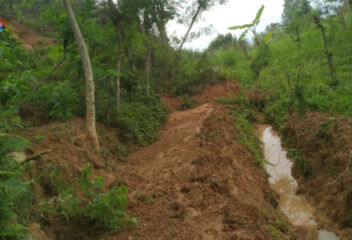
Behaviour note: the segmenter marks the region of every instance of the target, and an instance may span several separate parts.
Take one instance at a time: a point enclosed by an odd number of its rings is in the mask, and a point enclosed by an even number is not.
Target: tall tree
[[[123,18],[122,12],[121,9],[121,1],[119,1],[116,5],[112,0],[108,0],[108,5],[111,11],[110,16],[111,19],[115,26],[115,30],[118,46],[117,68],[116,87],[116,107],[120,109],[120,101],[121,89],[120,85],[121,68],[123,53],[123,46],[122,37],[121,22]]]
[[[311,19],[310,14],[313,10],[308,0],[285,0],[284,5],[284,11],[282,17],[283,26],[289,35],[295,43],[299,46],[300,46],[301,42],[301,31],[302,33],[304,27],[307,23],[311,22]]]
[[[90,139],[91,139],[96,150],[99,150],[99,144],[97,135],[96,131],[95,106],[95,92],[94,81],[91,63],[88,51],[84,39],[82,35],[78,24],[75,17],[71,4],[69,0],[63,0],[64,5],[75,39],[76,40],[81,57],[84,71],[86,88],[86,120],[87,128]]]
[[[179,49],[180,51],[183,47],[188,38],[189,35],[194,25],[199,18],[202,12],[206,11],[217,3],[222,4],[223,4],[228,1],[226,0],[196,0],[196,4],[195,4],[191,7],[193,8],[191,21],[187,31],[181,42],[180,47],[179,45]],[[195,6],[195,8],[192,7]]]
[[[312,8],[308,0],[285,0],[284,3],[284,9],[282,17],[282,20],[284,25],[288,25],[292,22],[298,19],[303,17],[312,11]]]
[[[168,42],[166,27],[167,22],[174,18],[176,13],[175,2],[174,0],[153,0],[149,1],[145,1],[141,7],[142,11],[140,22],[140,29],[142,33],[146,36],[145,44],[146,50],[146,91],[148,95],[150,91],[150,87],[152,68],[152,48],[153,40],[157,38],[155,35],[155,26],[159,33],[159,39],[163,46],[166,47]]]
[[[148,5],[149,5],[152,21],[156,26],[158,30],[159,34],[160,41],[165,45],[169,40],[167,34],[166,28],[166,24],[175,17],[176,13],[176,2],[173,0],[151,0]]]
[[[329,64],[330,72],[332,79],[332,85],[338,85],[338,80],[336,76],[336,72],[334,66],[332,58],[332,54],[330,52],[328,47],[328,43],[325,31],[325,27],[321,24],[320,18],[318,16],[314,16],[314,21],[317,26],[321,31],[324,43],[325,52],[328,63]]]

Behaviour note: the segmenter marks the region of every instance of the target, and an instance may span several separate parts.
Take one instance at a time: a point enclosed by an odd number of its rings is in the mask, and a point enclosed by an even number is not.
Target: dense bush
[[[58,119],[66,119],[73,116],[77,115],[77,110],[79,109],[78,105],[79,101],[77,92],[73,89],[67,81],[60,82],[50,83],[45,85],[41,87],[38,91],[31,95],[30,101],[39,105],[51,118]]]
[[[104,193],[104,182],[102,177],[98,176],[91,180],[91,168],[89,164],[81,171],[81,178],[75,182],[73,186],[67,186],[55,197],[55,201],[42,200],[40,207],[43,215],[48,217],[55,215],[65,217],[67,220],[72,219],[88,219],[95,223],[97,227],[113,230],[117,230],[132,225],[137,225],[138,223],[136,218],[128,216],[126,212],[128,205],[127,190],[127,186],[114,187]],[[79,197],[80,191],[84,196],[86,198]]]
[[[215,55],[213,58],[212,63],[215,69],[218,73],[220,77],[225,78],[231,78],[241,82],[244,85],[248,85],[253,82],[254,77],[254,73],[250,67],[250,63],[244,54],[242,50],[236,47],[225,50],[221,49],[213,53]]]
[[[131,140],[141,145],[144,145],[151,142],[155,140],[155,134],[157,130],[166,120],[167,109],[161,101],[158,95],[154,93],[146,94],[141,90],[134,93],[130,93],[125,97],[120,109],[117,110],[115,119],[111,123],[112,125],[117,127],[121,129],[122,134],[126,139]]]

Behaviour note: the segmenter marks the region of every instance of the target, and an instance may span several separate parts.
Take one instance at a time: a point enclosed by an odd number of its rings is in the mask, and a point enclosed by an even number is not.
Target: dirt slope
[[[308,112],[304,118],[293,116],[290,120],[288,126],[287,133],[291,140],[294,147],[300,151],[302,158],[306,160],[308,170],[310,174],[310,178],[304,178],[296,166],[294,173],[299,183],[301,192],[309,196],[318,209],[328,215],[335,224],[336,232],[339,232],[342,239],[352,239],[352,221],[346,221],[348,216],[352,216],[352,200],[346,201],[348,191],[352,190],[352,147],[352,119],[348,119],[315,112]]]
[[[138,217],[139,227],[114,236],[106,236],[101,239],[141,239],[145,240],[168,239],[218,239],[271,239],[268,226],[274,219],[272,215],[274,208],[269,202],[275,203],[266,178],[263,173],[254,166],[254,159],[251,153],[243,146],[237,143],[232,118],[228,113],[228,109],[224,106],[209,103],[194,109],[182,112],[177,111],[172,113],[157,142],[132,154],[120,170],[121,174],[114,182],[123,182],[129,186],[131,199],[130,214]]]
[[[38,31],[31,29],[12,18],[8,18],[10,19],[7,19],[7,26],[17,37],[19,41],[23,43],[24,47],[27,51],[30,51],[35,49],[41,47],[54,44],[56,40],[52,38],[41,36],[41,35]]]
[[[25,136],[32,140],[38,139],[33,144],[34,154],[49,149],[54,149],[42,157],[41,161],[37,163],[37,172],[50,171],[53,165],[59,170],[67,182],[78,176],[87,162],[94,166],[93,175],[103,176],[107,188],[115,185],[126,184],[129,188],[129,214],[138,218],[139,227],[112,234],[97,232],[81,222],[74,222],[63,219],[49,219],[41,217],[39,213],[36,222],[41,224],[34,229],[42,229],[46,239],[70,240],[75,239],[132,240],[167,240],[171,239],[186,240],[248,240],[246,239],[270,240],[275,232],[287,239],[286,235],[278,230],[280,227],[275,209],[276,201],[264,173],[255,166],[255,159],[246,147],[237,143],[233,117],[229,113],[229,107],[213,103],[210,88],[204,93],[211,98],[201,97],[197,108],[185,111],[176,111],[171,113],[166,124],[160,131],[158,141],[144,148],[137,150],[125,159],[119,155],[117,131],[97,124],[102,150],[99,157],[91,148],[85,137],[84,119],[73,119],[65,123],[52,123],[27,131]],[[50,178],[41,183],[43,190],[38,185],[34,191],[38,201],[40,196],[51,197]],[[215,99],[220,97],[222,91],[226,95],[236,93],[228,88],[214,85],[218,92]]]
[[[237,81],[230,79],[224,79],[222,82],[209,86],[209,84],[205,84],[200,86],[198,86],[194,91],[198,93],[192,96],[191,97],[192,101],[198,106],[210,102],[214,102],[219,99],[225,97],[232,97],[240,93],[240,85]],[[172,111],[176,111],[181,109],[182,102],[181,97],[171,97],[168,95],[162,95],[161,98],[165,105]]]

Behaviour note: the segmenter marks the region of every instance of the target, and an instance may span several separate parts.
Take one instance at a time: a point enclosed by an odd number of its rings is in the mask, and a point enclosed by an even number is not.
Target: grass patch
[[[237,131],[237,139],[239,143],[244,145],[248,148],[250,152],[252,152],[255,157],[257,163],[260,168],[264,167],[265,160],[264,160],[259,140],[256,135],[251,124],[257,121],[256,112],[248,99],[243,96],[240,96],[235,98],[224,98],[219,100],[217,103],[234,105],[232,108],[232,115],[235,119],[235,127]]]

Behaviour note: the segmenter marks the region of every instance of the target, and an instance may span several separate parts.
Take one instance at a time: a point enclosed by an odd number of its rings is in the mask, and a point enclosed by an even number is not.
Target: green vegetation
[[[184,43],[195,34],[190,34],[194,24],[203,12],[218,4],[224,4],[225,0],[196,0],[182,13],[186,1],[160,0],[145,1],[137,0],[101,1],[95,0],[77,1],[59,0],[45,1],[1,0],[0,5],[0,15],[41,31],[53,41],[48,42],[40,35],[33,50],[27,51],[10,26],[0,36],[0,239],[20,239],[24,237],[29,213],[24,209],[30,209],[31,195],[30,184],[23,179],[26,163],[18,163],[9,157],[11,153],[24,151],[30,147],[29,141],[17,135],[18,131],[32,125],[38,125],[51,121],[62,121],[74,117],[86,118],[86,127],[89,133],[97,121],[118,129],[123,143],[115,148],[120,155],[127,156],[130,144],[144,146],[156,140],[156,132],[166,122],[168,111],[157,94],[166,93],[182,98],[181,109],[187,109],[195,106],[190,97],[197,93],[198,85],[211,84],[225,78],[237,79],[244,88],[254,88],[261,93],[267,93],[259,106],[253,99],[240,96],[234,99],[224,99],[219,102],[235,105],[232,109],[239,142],[247,147],[254,155],[260,167],[264,162],[259,143],[251,124],[256,121],[256,111],[263,111],[276,128],[284,133],[290,116],[296,113],[302,118],[308,110],[330,113],[347,117],[352,117],[352,18],[351,1],[334,0],[324,1],[294,0],[286,0],[282,22],[272,24],[261,34],[256,30],[265,7],[261,7],[251,23],[230,28],[244,30],[241,37],[237,38],[230,34],[218,36],[205,51],[183,50]],[[115,230],[137,223],[136,219],[127,215],[127,187],[121,186],[105,191],[102,177],[91,180],[91,170],[89,166],[82,172],[81,178],[67,185],[57,180],[58,168],[47,166],[50,171],[47,176],[54,189],[51,194],[55,201],[51,202],[44,198],[40,205],[43,215],[58,216],[68,220],[79,218],[92,222],[98,227]],[[305,178],[311,178],[313,174],[310,164],[297,150],[289,150],[289,154],[295,162],[297,168]],[[188,23],[188,30],[182,39],[169,38],[165,27],[172,20]],[[71,2],[75,18],[88,52],[89,57],[84,55],[71,17],[66,5]],[[336,120],[332,118],[320,126],[316,138],[329,139],[329,130],[335,126]],[[274,239],[281,239],[281,233],[288,230],[283,220],[269,228]],[[54,136],[58,139],[66,134],[64,130],[54,129]],[[346,225],[352,226],[351,211],[346,211]],[[39,135],[32,138],[33,143],[39,143],[47,137]],[[346,205],[351,206],[351,190],[346,193]],[[141,196],[135,197],[151,204],[152,200]],[[87,65],[91,65],[92,76],[87,76]],[[101,156],[108,151],[104,145],[100,150]],[[250,34],[254,35],[252,41],[247,38]]]
[[[345,225],[349,227],[351,227],[352,225],[352,186],[351,186],[346,190],[346,194],[345,203],[347,212],[345,216]]]
[[[281,23],[275,23],[268,26],[265,32],[259,34],[255,33],[255,25],[258,15],[253,23],[232,28],[236,29],[247,29],[244,34],[253,31],[254,43],[244,42],[243,38],[238,39],[230,35],[220,36],[212,42],[207,51],[214,56],[213,60],[215,68],[220,70],[220,75],[237,79],[245,88],[253,88],[267,94],[263,111],[266,116],[285,137],[287,124],[290,116],[298,112],[299,117],[304,118],[306,111],[314,111],[330,113],[348,118],[352,116],[352,88],[351,84],[352,70],[352,46],[350,40],[352,36],[352,16],[351,1],[320,1],[298,0],[291,1],[286,0]],[[294,160],[296,168],[304,178],[314,178],[311,164],[308,159],[304,159],[299,152],[291,146],[286,138],[286,145],[289,149],[288,153],[290,158]],[[324,140],[330,139],[329,131],[336,126],[336,121],[333,117],[321,124],[315,134],[317,138]],[[345,224],[351,227],[351,212],[346,210]],[[247,129],[242,117],[236,117],[240,120],[237,124],[243,129]],[[349,192],[346,196],[346,205],[351,203]],[[272,230],[273,238],[278,238],[275,230]],[[248,146],[251,141],[246,140]]]
[[[114,187],[105,193],[104,188],[104,182],[102,177],[98,176],[91,180],[91,168],[89,164],[81,171],[81,178],[75,181],[74,187],[60,185],[55,185],[53,186],[59,193],[54,199],[42,200],[40,204],[40,208],[43,216],[48,217],[55,215],[64,217],[68,220],[72,219],[85,218],[89,219],[95,223],[97,227],[105,228],[111,230],[116,230],[127,227],[131,225],[137,225],[138,223],[136,218],[128,216],[126,212],[128,206],[127,191],[127,187],[123,185],[118,188]],[[57,182],[57,175],[50,172],[49,177],[55,182]],[[83,193],[84,197],[85,198],[79,197],[79,193]]]
[[[272,91],[264,110],[266,114],[275,124],[280,129],[284,129],[291,105],[293,109],[303,113],[304,109],[308,109],[339,114],[345,116],[352,116],[352,106],[350,78],[352,73],[351,62],[351,43],[349,39],[352,35],[352,14],[349,3],[327,5],[327,9],[316,6],[313,10],[308,1],[287,1],[286,5],[292,8],[285,9],[284,24],[271,24],[263,34],[256,34],[256,46],[248,43],[243,43],[243,39],[227,37],[227,41],[223,43],[223,36],[217,37],[210,46],[209,50],[214,56],[214,65],[221,70],[221,75],[239,80],[243,86],[255,87],[261,91]],[[325,31],[329,54],[331,57],[336,79],[332,77],[321,31],[314,19],[319,19]],[[266,35],[272,32],[270,39],[266,41]]]
[[[241,96],[231,99],[220,99],[219,103],[228,104],[232,104],[236,105],[232,107],[232,114],[235,119],[235,125],[237,132],[237,138],[238,142],[246,146],[254,155],[257,162],[258,166],[262,168],[265,161],[263,157],[260,145],[260,142],[255,133],[253,129],[252,123],[256,122],[257,118],[256,113],[254,106],[250,103],[249,99],[241,95]]]
[[[155,140],[155,133],[163,124],[166,120],[167,109],[162,103],[158,95],[151,93],[148,95],[142,94],[144,93],[140,91],[126,96],[126,102],[122,102],[122,106],[117,110],[116,115],[110,124],[121,129],[123,133],[123,137],[136,143],[141,145],[145,145]]]
[[[189,8],[185,13],[177,12],[184,5],[182,1],[159,0],[147,1],[132,0],[112,1],[64,1],[60,0],[42,1],[3,0],[0,4],[0,16],[24,25],[28,28],[43,32],[46,36],[32,36],[38,38],[32,51],[25,50],[29,43],[23,44],[14,33],[16,29],[12,29],[10,25],[0,35],[0,157],[1,161],[0,178],[0,204],[1,208],[0,231],[0,239],[21,239],[25,233],[25,221],[30,215],[21,209],[23,204],[30,201],[31,185],[21,179],[24,174],[22,165],[9,159],[6,155],[29,147],[29,142],[13,133],[30,125],[38,125],[51,121],[65,121],[73,117],[86,117],[86,127],[95,147],[99,151],[99,144],[94,141],[95,120],[119,129],[120,136],[123,143],[115,147],[120,156],[127,156],[131,144],[146,145],[156,140],[156,132],[165,123],[168,110],[161,101],[158,92],[167,92],[173,95],[184,96],[182,107],[186,109],[194,106],[189,96],[195,93],[198,84],[216,82],[219,78],[212,65],[211,55],[181,48],[195,23],[203,12],[217,4],[222,4],[224,0],[207,0],[195,1],[194,9]],[[127,216],[127,187],[123,186],[105,191],[103,181],[100,177],[90,181],[90,167],[83,170],[81,179],[68,183],[59,179],[59,166],[48,164],[38,176],[28,180],[32,183],[37,181],[48,191],[40,204],[41,214],[49,218],[53,216],[61,217],[69,221],[73,219],[84,219],[97,226],[112,230],[117,230],[131,224],[137,224],[137,219]],[[82,51],[76,46],[80,43],[70,17],[68,3],[72,4],[73,11],[89,55],[93,74],[93,91],[87,80],[87,64],[82,63]],[[166,24],[171,20],[178,20],[183,19],[189,26],[190,31],[185,36],[182,44],[176,38],[172,43],[166,32]],[[68,134],[65,130],[52,129],[57,140]],[[37,144],[46,140],[46,135],[37,135],[30,139]],[[103,145],[99,154],[103,158],[109,150]],[[180,44],[177,50],[171,44]],[[91,92],[95,92],[95,98],[91,99]],[[152,204],[152,198],[145,201]],[[44,37],[50,37],[49,41]]]
[[[15,126],[22,126],[22,124],[18,117],[9,111],[2,111],[0,114],[0,239],[20,239],[24,237],[27,231],[26,224],[26,209],[31,206],[31,194],[28,185],[29,184],[22,179],[23,169],[20,162],[15,161],[15,158],[9,153],[16,152],[21,152],[30,147],[29,141],[19,136],[11,136],[10,133]]]

